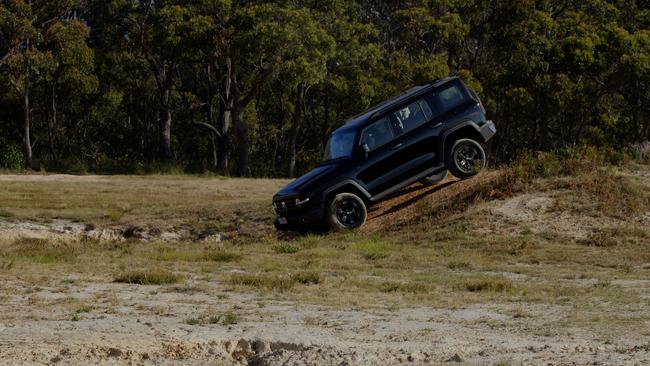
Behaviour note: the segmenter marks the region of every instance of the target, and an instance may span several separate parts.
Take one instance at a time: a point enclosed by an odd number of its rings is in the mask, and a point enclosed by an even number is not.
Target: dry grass
[[[236,235],[219,245],[201,242],[159,243],[125,242],[58,242],[34,240],[0,241],[0,266],[7,275],[19,275],[37,279],[74,272],[87,276],[110,277],[119,282],[145,284],[168,284],[184,280],[176,273],[186,273],[193,286],[220,287],[238,291],[261,292],[277,298],[348,307],[397,306],[419,304],[454,308],[473,303],[502,303],[521,302],[587,306],[599,310],[643,301],[645,288],[622,287],[608,278],[634,281],[647,279],[650,260],[650,228],[619,218],[636,216],[649,211],[647,180],[637,181],[605,167],[572,162],[566,167],[552,163],[529,169],[530,179],[525,186],[520,179],[498,187],[498,192],[482,189],[457,199],[469,210],[460,211],[450,203],[448,213],[439,208],[435,215],[426,216],[408,224],[371,235],[361,232],[312,235],[289,238],[270,235],[258,240]],[[88,213],[101,224],[109,212],[125,212],[119,222],[128,222],[135,218],[144,223],[201,219],[208,225],[218,216],[220,225],[227,225],[225,217],[241,224],[256,216],[259,209],[265,206],[279,182],[250,181],[265,187],[249,196],[253,190],[231,181],[205,178],[155,177],[106,177],[83,185],[81,180],[66,188],[62,181],[54,181],[52,187],[12,183],[10,189],[0,188],[0,202],[11,203],[6,210],[20,218],[29,213],[45,220],[54,211],[73,216]],[[498,219],[481,210],[482,201],[519,192],[558,190],[569,192],[558,196],[554,212],[609,220],[609,226],[591,230],[584,239],[576,239],[559,232],[535,232],[518,228],[485,235],[485,226]],[[60,191],[51,204],[44,199],[29,200],[50,188]],[[83,193],[88,203],[63,192],[73,187]],[[572,167],[580,167],[572,177],[562,173]],[[208,318],[199,317],[198,324],[210,323]],[[211,195],[221,191],[221,201]],[[132,272],[132,268],[156,268]],[[607,187],[598,187],[597,182],[605,182]],[[157,191],[172,195],[164,198]],[[201,199],[192,198],[196,190]]]
[[[185,320],[185,323],[189,325],[208,325],[219,324],[227,326],[237,324],[242,321],[242,317],[234,312],[226,312],[222,314],[205,314],[201,316],[189,318]]]
[[[270,201],[272,196],[287,180],[229,179],[219,177],[155,176],[118,176],[0,175],[0,216],[16,219],[46,220],[53,218],[62,218],[84,222],[92,222],[98,225],[109,225],[119,223],[125,225],[144,225],[162,227],[184,224],[194,226],[203,222],[225,226],[234,225],[241,219],[253,221],[270,219],[272,212]]]

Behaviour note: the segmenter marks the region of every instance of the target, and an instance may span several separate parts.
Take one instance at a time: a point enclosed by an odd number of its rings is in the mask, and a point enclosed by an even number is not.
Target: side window
[[[452,85],[438,92],[435,97],[440,106],[441,110],[445,112],[452,109],[465,102],[466,98],[465,93],[456,85]]]
[[[394,133],[391,126],[390,120],[388,117],[384,117],[379,120],[373,123],[364,129],[361,135],[360,141],[360,145],[367,144],[370,150],[374,150],[384,144],[388,142],[394,138]]]
[[[394,114],[397,120],[399,126],[403,132],[409,131],[421,125],[429,120],[433,114],[426,100],[420,99],[395,112]]]

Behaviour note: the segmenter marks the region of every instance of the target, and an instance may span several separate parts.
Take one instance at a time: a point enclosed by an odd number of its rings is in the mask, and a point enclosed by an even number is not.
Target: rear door
[[[399,135],[398,140],[401,146],[396,158],[400,164],[408,168],[399,179],[400,182],[412,177],[434,166],[435,156],[434,135],[435,129],[431,124],[434,116],[434,112],[426,95],[412,100],[401,106],[392,112]]]

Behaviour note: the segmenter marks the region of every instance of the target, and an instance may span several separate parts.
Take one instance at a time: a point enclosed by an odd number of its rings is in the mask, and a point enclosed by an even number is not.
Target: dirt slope
[[[467,200],[479,193],[485,193],[489,195],[492,188],[506,173],[502,170],[484,172],[471,179],[463,180],[451,176],[435,186],[424,186],[418,183],[404,189],[388,199],[372,207],[369,213],[367,222],[363,229],[366,232],[371,233],[379,230],[398,225],[403,225],[416,219],[427,212],[435,213],[444,209],[451,208],[455,205],[461,205]]]

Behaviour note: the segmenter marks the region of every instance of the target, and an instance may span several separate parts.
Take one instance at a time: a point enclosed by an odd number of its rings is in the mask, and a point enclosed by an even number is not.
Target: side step
[[[403,182],[380,193],[376,195],[371,197],[370,200],[372,203],[376,203],[387,196],[408,186],[414,183],[443,169],[444,169],[444,164],[440,164],[427,170],[426,170],[415,176],[406,180]]]

